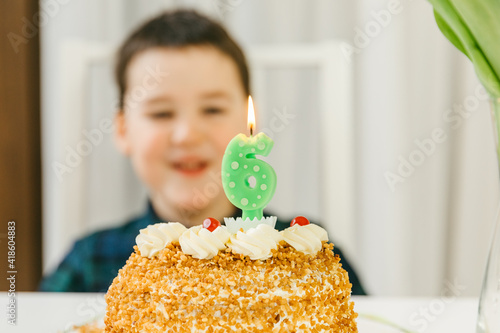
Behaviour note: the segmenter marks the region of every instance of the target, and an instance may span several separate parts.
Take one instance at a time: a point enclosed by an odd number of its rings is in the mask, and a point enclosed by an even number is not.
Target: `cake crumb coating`
[[[194,258],[183,253],[178,241],[170,244],[153,258],[142,257],[137,247],[114,280],[106,295],[107,309],[105,319],[105,332],[113,333],[124,332],[291,332],[357,332],[355,305],[350,299],[351,289],[347,272],[343,269],[338,256],[333,253],[333,244],[324,242],[321,250],[315,255],[304,255],[283,241],[267,260],[254,260],[226,249],[210,260]]]

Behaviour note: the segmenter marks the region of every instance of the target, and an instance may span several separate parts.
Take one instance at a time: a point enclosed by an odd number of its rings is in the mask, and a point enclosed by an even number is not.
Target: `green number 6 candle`
[[[276,187],[276,174],[273,168],[269,164],[262,160],[256,158],[256,155],[267,156],[270,152],[274,143],[268,136],[261,132],[254,136],[248,137],[243,134],[239,134],[233,138],[227,147],[222,162],[222,182],[225,193],[231,203],[243,211],[243,220],[249,217],[252,221],[254,218],[261,219],[263,216],[263,209],[273,197]]]
[[[266,156],[270,153],[274,143],[268,136],[261,132],[254,136],[249,137],[240,133],[231,140],[226,149],[222,162],[222,182],[225,193],[231,203],[243,211],[242,218],[258,219],[262,219],[263,215],[263,209],[273,197],[276,187],[276,174],[273,168],[269,164],[262,160],[256,158],[257,155]],[[254,124],[254,113],[251,98],[249,98],[249,122],[251,134]]]

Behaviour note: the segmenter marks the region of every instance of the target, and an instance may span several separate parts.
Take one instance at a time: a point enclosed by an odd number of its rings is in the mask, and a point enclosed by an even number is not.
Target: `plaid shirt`
[[[134,241],[140,230],[151,224],[162,222],[149,204],[146,214],[129,222],[123,226],[96,232],[76,242],[73,248],[54,272],[41,280],[39,291],[70,292],[106,292],[108,288],[133,251]],[[353,286],[352,291],[353,295],[366,295],[357,276],[338,248],[334,248],[335,253],[341,255],[343,268],[348,272],[350,280]],[[275,227],[278,231],[289,227],[289,221],[278,220]],[[241,211],[237,210],[234,217],[241,216]]]

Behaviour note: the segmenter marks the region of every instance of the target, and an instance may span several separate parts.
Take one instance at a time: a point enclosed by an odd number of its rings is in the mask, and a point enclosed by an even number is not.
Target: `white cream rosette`
[[[260,260],[269,258],[272,254],[271,249],[277,249],[277,244],[283,239],[280,233],[272,227],[266,224],[260,224],[246,231],[239,231],[234,235],[231,236],[228,246],[235,253],[242,254],[248,256],[253,260]]]
[[[319,226],[314,224],[310,224],[303,226],[295,225],[284,230],[280,232],[284,240],[298,251],[306,254],[311,255],[315,254],[322,249],[322,241],[328,241],[328,235],[326,230]]]
[[[175,222],[171,222],[167,223],[159,223],[151,225],[144,229],[141,229],[139,234],[136,238],[136,242],[140,252],[141,256],[150,258],[154,256],[172,242],[178,241],[181,234],[187,230],[181,223]]]
[[[198,259],[211,259],[221,250],[225,249],[226,247],[225,243],[229,240],[230,234],[225,226],[219,226],[212,232],[201,226],[196,226],[188,229],[180,236],[179,241],[183,252],[192,256]]]

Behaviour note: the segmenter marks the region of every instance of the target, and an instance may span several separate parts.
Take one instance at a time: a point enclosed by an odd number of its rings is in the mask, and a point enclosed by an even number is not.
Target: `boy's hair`
[[[243,52],[236,42],[231,38],[223,27],[214,21],[191,10],[178,10],[171,12],[167,12],[150,20],[141,26],[128,37],[119,49],[115,72],[115,78],[119,88],[119,108],[123,110],[124,102],[124,96],[127,88],[126,83],[126,78],[128,66],[133,57],[141,52],[151,48],[160,47],[168,47],[179,48],[189,46],[211,45],[232,59],[237,66],[242,82],[245,94],[250,95],[250,83],[248,66]]]

